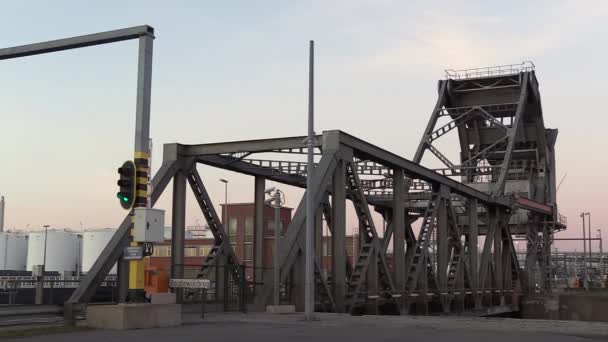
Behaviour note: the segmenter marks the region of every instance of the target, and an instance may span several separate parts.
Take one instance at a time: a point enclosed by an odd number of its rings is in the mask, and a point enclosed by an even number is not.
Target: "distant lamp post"
[[[44,278],[44,275],[46,271],[46,257],[48,232],[48,227],[49,229],[50,225],[43,225],[43,226],[45,229],[45,233],[43,257],[43,266],[42,275]]]
[[[274,240],[273,285],[273,304],[276,306],[280,305],[280,281],[279,258],[279,244],[281,231],[280,218],[280,210],[285,201],[284,193],[280,190],[273,187],[265,190],[265,193],[271,197],[265,200],[265,204],[273,206],[275,209],[274,232]]]
[[[224,211],[223,224],[225,228],[225,229],[229,230],[229,228],[227,226],[227,222],[228,214],[227,216],[228,210],[228,201],[227,203],[228,195],[228,180],[224,179],[220,179],[221,182],[225,184],[225,196],[224,207],[225,205]]]
[[[591,270],[592,264],[592,257],[591,238],[591,219],[590,212],[583,213],[588,217],[587,223],[588,227],[588,243],[589,261],[589,267]]]
[[[586,252],[587,246],[586,241],[585,220],[585,213],[583,212],[579,214],[582,219],[583,229],[583,248],[584,246],[583,253],[583,285],[585,290],[589,289],[588,288],[587,263],[586,259],[587,257],[587,250]]]
[[[604,265],[603,246],[602,233],[601,229],[597,229],[599,241],[600,259],[600,271],[603,276],[605,273]]]

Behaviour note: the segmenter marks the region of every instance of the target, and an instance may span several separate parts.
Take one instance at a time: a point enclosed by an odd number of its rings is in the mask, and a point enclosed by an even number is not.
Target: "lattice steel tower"
[[[443,175],[460,178],[462,183],[496,197],[501,196],[513,196],[518,208],[508,220],[511,234],[526,235],[527,243],[526,271],[529,286],[540,284],[546,289],[550,289],[550,249],[553,233],[566,227],[565,219],[558,214],[556,198],[555,144],[558,130],[546,128],[544,123],[538,83],[533,62],[523,62],[522,64],[462,70],[446,70],[446,79],[438,82],[439,97],[413,160],[419,164],[427,150],[444,165],[436,170]],[[459,161],[451,160],[436,147],[438,139],[451,132],[456,132],[459,144]],[[480,234],[483,229],[484,222],[480,211]],[[540,275],[532,271],[540,268]]]

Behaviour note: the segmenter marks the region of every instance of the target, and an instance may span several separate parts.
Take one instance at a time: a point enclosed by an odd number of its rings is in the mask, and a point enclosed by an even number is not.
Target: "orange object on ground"
[[[167,271],[153,266],[147,266],[145,271],[144,284],[144,289],[146,293],[169,293],[169,277]]]

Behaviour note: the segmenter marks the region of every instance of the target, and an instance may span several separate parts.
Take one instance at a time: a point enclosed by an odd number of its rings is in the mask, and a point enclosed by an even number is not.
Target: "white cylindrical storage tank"
[[[28,244],[27,236],[12,233],[0,232],[0,270],[22,271],[26,271],[27,253]]]
[[[62,230],[48,230],[48,235],[46,239],[46,271],[54,271],[59,272],[63,275],[66,272],[74,272],[79,269],[80,261],[80,248],[81,240],[79,235]],[[38,232],[30,232],[28,239],[27,270],[32,271],[34,265],[43,265],[45,262],[45,231]]]
[[[85,231],[82,235],[82,272],[87,273],[91,268],[116,231],[116,230],[108,228],[107,229],[89,230]],[[116,274],[117,272],[116,265],[114,265],[109,274]]]

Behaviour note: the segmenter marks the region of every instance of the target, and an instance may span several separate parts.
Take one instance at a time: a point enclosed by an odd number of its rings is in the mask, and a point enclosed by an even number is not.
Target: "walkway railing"
[[[525,61],[520,64],[503,65],[469,69],[458,70],[448,69],[445,70],[445,75],[447,79],[461,80],[464,79],[470,79],[499,76],[517,74],[521,72],[527,72],[535,69],[534,63],[530,61]]]

